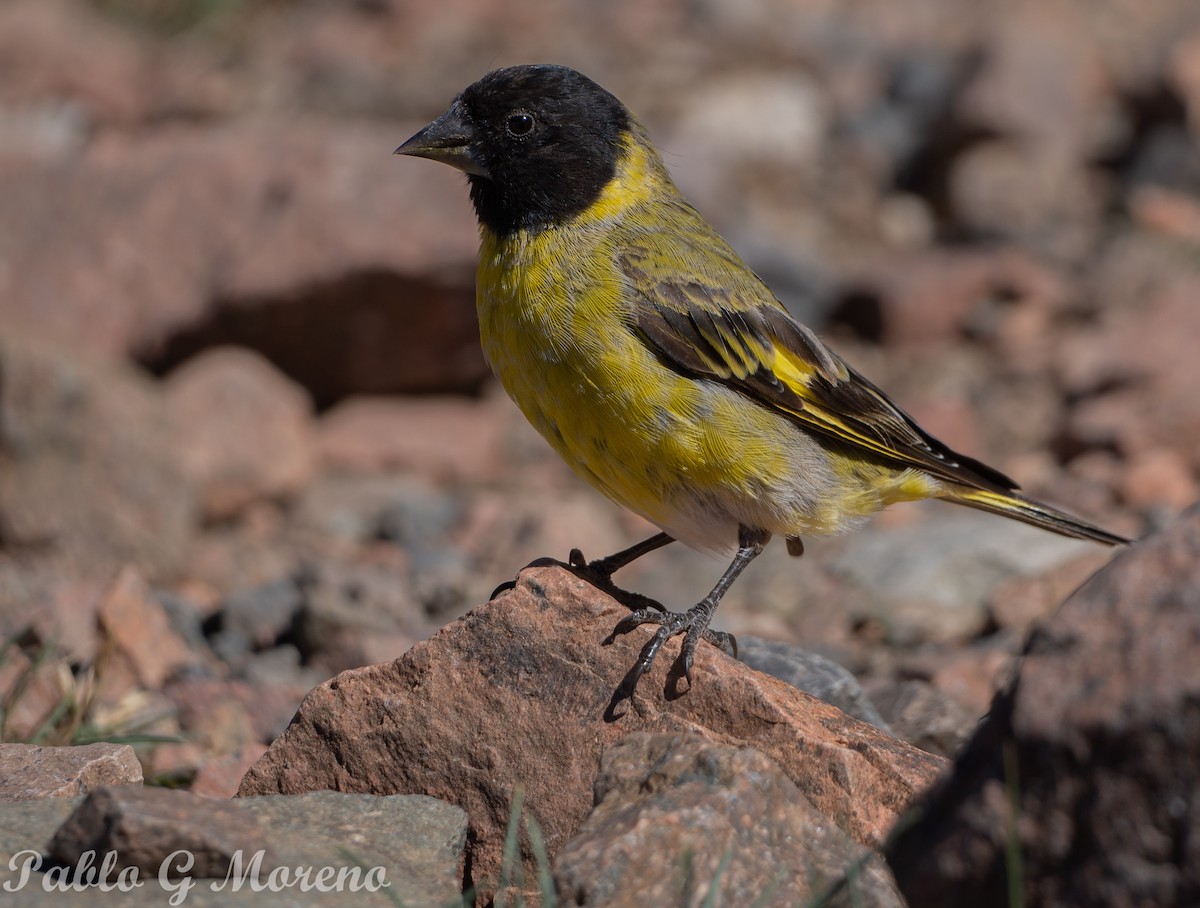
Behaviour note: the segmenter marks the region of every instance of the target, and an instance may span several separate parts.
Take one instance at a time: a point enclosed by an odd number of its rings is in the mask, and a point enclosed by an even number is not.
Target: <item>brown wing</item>
[[[1018,487],[1012,480],[987,465],[958,454],[924,431],[880,390],[829,350],[811,330],[792,319],[748,270],[736,277],[747,286],[748,294],[654,273],[653,260],[634,251],[622,257],[621,267],[642,298],[631,325],[637,336],[666,364],[679,372],[723,382],[759,403],[783,413],[806,428],[861,449],[899,468],[916,467],[943,479],[983,489],[1009,491]]]

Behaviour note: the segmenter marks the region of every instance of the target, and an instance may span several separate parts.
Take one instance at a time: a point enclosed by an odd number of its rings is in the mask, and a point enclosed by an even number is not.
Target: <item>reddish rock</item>
[[[1139,225],[1174,239],[1193,244],[1200,242],[1200,200],[1191,194],[1174,191],[1165,187],[1149,184],[1139,186],[1130,191],[1127,203],[1132,216]]]
[[[1014,576],[1003,581],[994,588],[988,599],[988,608],[993,620],[1000,628],[1024,633],[1031,624],[1048,616],[1079,586],[1111,559],[1111,553],[1099,549],[1080,555],[1041,573],[1028,576]]]
[[[367,472],[396,471],[418,473],[439,481],[495,481],[510,464],[504,444],[510,425],[523,418],[504,394],[494,393],[484,400],[461,398],[353,398],[342,402],[322,417],[320,424],[320,447],[324,462],[329,468]]]
[[[1200,289],[1200,276],[1184,273],[1158,277],[1154,292],[1106,313],[1099,328],[1064,338],[1062,364],[1068,391],[1087,396],[1070,414],[1070,433],[1091,444],[1115,446],[1127,456],[1156,449],[1170,449],[1196,470],[1195,452],[1200,450],[1200,396],[1194,392],[1200,385],[1200,359],[1195,356],[1193,340],[1200,335],[1200,308],[1194,304]]]
[[[1170,528],[1131,547],[1086,584],[1030,638],[1019,673],[955,763],[954,771],[925,801],[918,817],[888,845],[888,858],[910,905],[1004,907],[1016,901],[1028,906],[1090,905],[1191,905],[1200,897],[1200,767],[1194,757],[1200,750],[1200,622],[1200,508],[1194,508]],[[1015,896],[1007,890],[1013,880],[1021,881],[1021,892]]]
[[[217,68],[205,64],[191,49],[138,40],[137,34],[96,13],[91,5],[59,0],[7,0],[0,8],[0,59],[5,60],[5,79],[0,91],[0,103],[12,107],[71,104],[80,107],[84,125],[134,126],[170,116],[195,118],[210,117],[229,109],[234,98],[231,84]]]
[[[171,373],[165,384],[166,399],[179,421],[184,467],[199,496],[206,517],[213,520],[227,519],[256,500],[287,497],[302,488],[313,477],[317,461],[311,402],[306,393],[255,352],[239,348],[218,348],[199,354]]]
[[[103,742],[73,747],[48,747],[20,744],[0,744],[0,802],[78,796],[103,786],[116,785],[139,785],[143,782],[142,768],[131,746]]]
[[[149,588],[135,568],[127,567],[120,572],[100,603],[98,615],[102,627],[114,650],[113,657],[125,661],[140,684],[149,689],[159,689],[170,676],[184,667],[197,661],[184,640],[174,631],[162,606],[150,596]]]
[[[189,789],[193,794],[211,798],[228,799],[234,797],[245,774],[266,750],[266,744],[251,744],[231,752],[205,760],[200,763]]]
[[[394,662],[346,672],[310,692],[289,728],[244,778],[239,796],[327,789],[377,793],[425,793],[461,804],[470,817],[474,847],[470,860],[476,880],[498,880],[505,828],[514,791],[522,786],[553,855],[579,827],[592,805],[592,788],[603,748],[632,732],[697,731],[713,741],[754,747],[775,760],[814,806],[862,844],[876,845],[915,794],[937,777],[943,763],[768,676],[761,675],[707,645],[698,649],[691,691],[671,668],[679,643],[669,643],[641,684],[634,709],[613,696],[652,632],[646,627],[602,645],[626,609],[561,567],[534,567],[522,572],[515,589],[478,608]]]
[[[149,784],[174,787],[193,778],[207,758],[202,747],[192,741],[172,741],[158,744],[149,752],[145,772]]]
[[[1009,648],[1002,645],[970,647],[955,651],[945,656],[932,674],[930,680],[933,686],[964,706],[973,715],[980,716],[987,712],[996,693],[1008,682],[1016,656]],[[1016,640],[1011,647],[1016,648]]]
[[[1125,500],[1130,505],[1141,510],[1157,507],[1178,511],[1200,498],[1200,483],[1198,479],[1199,462],[1192,466],[1182,451],[1169,448],[1161,448],[1140,452],[1130,460],[1123,473],[1121,490]]]
[[[1016,250],[992,251],[926,249],[885,258],[869,264],[851,278],[863,297],[875,299],[871,306],[861,300],[836,312],[833,319],[850,323],[869,336],[877,335],[886,344],[913,344],[961,337],[968,329],[987,328],[987,315],[993,300],[1002,299],[1007,304],[1038,311],[1060,307],[1068,289],[1059,274]]]
[[[256,744],[269,742],[279,735],[288,724],[304,694],[303,689],[290,685],[261,684],[253,685],[244,681],[207,678],[187,678],[168,685],[163,692],[178,708],[181,727],[190,739],[203,743],[211,753],[234,752]]]
[[[47,732],[53,733],[56,716],[60,716],[63,700],[71,695],[70,685],[71,673],[67,659],[49,654],[37,654],[33,657],[14,645],[0,650],[0,704],[4,705],[0,717],[0,740],[24,741],[44,740]]]
[[[846,904],[898,907],[904,905],[886,869],[861,846],[852,841],[802,794],[777,764],[753,748],[719,744],[699,734],[631,734],[605,749],[595,784],[596,806],[575,837],[562,848],[554,862],[555,883],[561,903],[584,906],[698,905],[703,904],[752,905],[769,896],[770,905],[829,904],[818,897],[851,875],[855,891]]]
[[[29,160],[0,167],[0,261],[7,263],[0,305],[0,323],[21,324],[69,344],[104,354],[134,354],[157,367],[168,368],[209,345],[234,344],[256,348],[325,404],[351,392],[473,390],[487,374],[479,348],[470,275],[477,241],[462,184],[448,168],[405,167],[389,154],[409,132],[404,126],[289,118],[282,121],[251,120],[102,136],[64,168]]]

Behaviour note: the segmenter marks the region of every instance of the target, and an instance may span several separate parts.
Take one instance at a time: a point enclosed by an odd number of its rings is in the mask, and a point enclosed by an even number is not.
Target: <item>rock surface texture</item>
[[[480,886],[499,881],[504,835],[514,794],[521,789],[542,830],[551,857],[577,832],[593,805],[593,788],[604,750],[634,732],[699,734],[710,743],[754,749],[774,761],[813,810],[862,846],[877,846],[912,799],[935,779],[945,763],[775,679],[758,673],[709,646],[698,649],[691,691],[672,665],[679,643],[668,644],[652,670],[642,679],[636,701],[614,704],[614,694],[651,632],[643,628],[603,645],[625,608],[560,566],[540,566],[523,571],[515,588],[446,628],[396,661],[343,673],[309,693],[291,725],[246,776],[238,793],[243,796],[329,789],[380,794],[418,792],[460,804],[471,819],[471,876]],[[527,853],[527,879],[537,870]]]
[[[1194,508],[1175,524],[1125,553],[1086,584],[1029,640],[1018,676],[955,763],[954,771],[922,806],[916,823],[904,828],[888,847],[888,858],[911,905],[998,907],[1010,904],[1009,886],[1019,886],[1021,905],[1184,906],[1200,902],[1200,672],[1200,508]]]

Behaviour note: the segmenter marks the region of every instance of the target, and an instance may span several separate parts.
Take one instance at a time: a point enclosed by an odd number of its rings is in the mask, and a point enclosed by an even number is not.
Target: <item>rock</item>
[[[317,667],[327,676],[370,662],[367,654],[378,654],[377,646],[383,644],[388,659],[403,652],[432,631],[420,609],[414,602],[411,580],[388,564],[353,563],[324,559],[310,562],[301,581],[304,603],[296,621],[296,640],[305,664]]]
[[[478,608],[394,662],[346,672],[309,693],[288,729],[244,778],[238,796],[330,789],[382,793],[419,791],[461,804],[470,816],[472,877],[479,886],[496,885],[509,809],[515,789],[524,786],[528,806],[541,825],[551,857],[576,832],[592,805],[592,787],[604,747],[632,732],[695,731],[715,741],[755,747],[776,761],[814,806],[862,844],[876,844],[911,798],[938,775],[942,760],[911,748],[780,681],[751,670],[707,645],[697,650],[693,689],[684,693],[671,665],[680,644],[670,642],[641,683],[634,709],[613,697],[651,633],[646,627],[601,645],[626,609],[561,567],[547,566],[522,571],[515,589]],[[534,871],[526,854],[526,879]]]
[[[1200,199],[1195,195],[1152,184],[1136,186],[1128,192],[1127,203],[1131,216],[1137,224],[1171,239],[1194,245],[1200,241]]]
[[[987,605],[992,619],[999,628],[1023,633],[1034,623],[1047,617],[1079,586],[1111,559],[1111,553],[1097,549],[1066,561],[1044,572],[1012,577],[999,583],[988,596]]]
[[[112,785],[139,785],[143,782],[142,768],[131,746],[102,742],[87,745],[68,747],[45,747],[21,744],[0,744],[0,801],[15,801],[39,798],[65,798],[87,793],[100,787]]]
[[[4,705],[0,716],[0,740],[31,742],[41,742],[49,739],[56,731],[57,718],[61,718],[63,702],[71,696],[71,674],[69,661],[49,647],[33,652],[32,656],[14,644],[0,649],[0,702]]]
[[[436,547],[460,519],[462,507],[453,494],[405,471],[396,474],[366,475],[333,474],[324,476],[309,488],[295,505],[293,523],[302,530],[320,534],[341,542],[362,543],[383,538],[417,547]]]
[[[856,289],[829,317],[835,323],[847,324],[862,336],[892,345],[920,343],[961,337],[969,327],[975,327],[993,299],[1001,298],[1035,312],[1059,307],[1068,290],[1062,277],[1045,265],[1016,250],[994,251],[928,249],[870,259],[848,278]]]
[[[964,226],[984,236],[1017,239],[1042,253],[1077,257],[1090,251],[1094,228],[1106,196],[1107,184],[1092,175],[1086,165],[1107,150],[1102,143],[1111,135],[1112,97],[1104,89],[1099,43],[1091,39],[1076,12],[1037,4],[1023,4],[991,17],[982,31],[979,64],[969,85],[958,96],[956,116],[978,135],[1000,137],[971,147],[956,163],[951,177],[954,214]]]
[[[1163,449],[1175,451],[1192,472],[1193,481],[1198,467],[1194,453],[1200,449],[1200,398],[1191,392],[1200,380],[1200,361],[1193,355],[1189,341],[1200,329],[1200,310],[1193,304],[1200,287],[1200,274],[1178,273],[1158,276],[1152,290],[1143,290],[1139,298],[1104,313],[1103,321],[1093,330],[1063,339],[1062,369],[1067,390],[1083,398],[1070,414],[1069,436],[1091,446],[1115,448],[1126,455]],[[1173,500],[1181,479],[1172,475],[1170,485]]]
[[[512,423],[523,419],[512,402],[501,393],[492,393],[483,400],[465,398],[357,397],[346,399],[322,416],[319,426],[319,446],[326,466],[337,471],[413,473],[440,482],[497,481],[512,464],[504,447]]]
[[[208,350],[187,361],[168,376],[164,388],[168,404],[179,418],[185,470],[197,488],[204,515],[210,520],[228,519],[248,505],[260,499],[285,498],[295,494],[314,477],[317,461],[311,402],[305,392],[259,355],[243,348],[226,347]]]
[[[417,794],[383,797],[323,791],[293,796],[237,799],[231,802],[269,828],[279,856],[291,866],[360,867],[364,873],[375,867],[384,867],[390,887],[379,891],[353,893],[354,904],[430,906],[459,905],[462,897],[463,858],[468,830],[468,819],[461,809],[443,801]],[[348,896],[335,892],[332,903],[346,905]]]
[[[231,753],[256,744],[269,742],[279,735],[287,725],[304,693],[302,688],[286,685],[255,685],[239,680],[191,677],[169,684],[163,691],[177,707],[181,726],[191,740],[204,744],[210,753]]]
[[[134,355],[158,371],[166,371],[206,348],[232,344],[255,349],[309,391],[320,406],[350,393],[475,390],[487,374],[479,347],[470,277],[477,245],[466,192],[449,168],[402,166],[389,153],[413,128],[294,115],[280,120],[246,118],[215,124],[192,124],[128,135],[110,132],[90,144],[65,167],[33,160],[0,167],[0,262],[5,264],[0,320],[100,355]]]
[[[36,884],[30,887],[33,891],[25,902],[20,894],[12,892],[20,876],[20,860],[16,858],[21,851],[34,850],[39,855],[44,854],[46,844],[55,831],[70,815],[83,796],[57,798],[43,798],[35,800],[0,801],[0,886],[8,884],[10,888],[4,889],[6,905],[36,905],[38,897],[44,895]]]
[[[275,867],[275,848],[266,829],[248,812],[231,803],[199,798],[184,792],[158,788],[101,788],[90,793],[55,833],[47,848],[49,855],[73,867],[89,849],[99,855],[112,851],[117,852],[116,868],[137,867],[145,876],[157,876],[165,864],[174,879],[185,875],[222,878],[226,875],[236,852],[241,851],[245,860],[261,849],[267,853],[261,865],[268,870]],[[189,852],[196,861],[189,869],[179,867],[180,852]]]
[[[818,699],[837,707],[849,715],[891,733],[885,721],[863,691],[853,674],[833,660],[786,642],[742,636],[738,638],[738,659],[753,668],[784,681]]]
[[[293,578],[284,577],[261,586],[235,591],[223,604],[214,623],[215,628],[212,632],[211,645],[227,662],[235,663],[247,653],[266,649],[276,645],[293,626],[304,603],[302,592]]]
[[[174,631],[163,607],[151,597],[149,588],[135,568],[127,567],[119,573],[102,599],[98,611],[98,619],[113,648],[113,658],[123,660],[138,683],[149,689],[158,689],[174,674],[189,665],[198,662],[198,658],[190,652],[184,640]],[[116,695],[119,691],[109,688],[108,696]]]
[[[1200,751],[1200,678],[1193,669],[1200,658],[1200,508],[1194,508],[1172,526],[1126,550],[1071,597],[1029,640],[1020,672],[958,758],[953,773],[929,795],[914,822],[900,830],[887,849],[888,859],[909,904],[926,906],[977,905],[983,908],[1013,904],[1008,883],[1019,880],[1021,904],[1187,905],[1200,897],[1200,771],[1193,756]]]
[[[1020,642],[1014,635],[991,635],[973,646],[953,650],[939,657],[929,679],[933,686],[961,704],[973,715],[980,716],[987,712],[995,696],[1010,681]]]
[[[881,861],[865,862],[870,852],[851,840],[800,792],[778,765],[753,748],[719,744],[701,735],[683,732],[670,734],[632,733],[605,748],[595,786],[596,807],[554,860],[554,877],[560,903],[585,906],[809,904],[853,873],[853,905],[902,906],[903,902]]]
[[[848,598],[856,615],[878,621],[885,629],[892,643],[903,646],[924,642],[942,643],[968,641],[988,627],[987,597],[998,583],[1011,577],[1045,571],[1089,548],[1086,543],[1057,536],[994,515],[958,513],[922,523],[920,530],[903,538],[873,526],[851,538],[832,568],[854,584],[856,596]]]
[[[265,752],[266,744],[251,744],[229,753],[201,761],[192,780],[189,790],[194,795],[219,799],[229,799],[234,797],[245,774],[250,768]]]
[[[1125,469],[1121,491],[1125,500],[1137,509],[1165,508],[1175,513],[1200,498],[1200,483],[1198,465],[1190,464],[1182,450],[1169,448],[1159,448],[1140,452],[1131,458]]]
[[[92,348],[71,349],[49,344],[6,329],[0,335],[0,459],[0,522],[6,549],[46,553],[65,560],[56,567],[68,577],[107,571],[129,562],[154,575],[178,568],[194,526],[195,498],[180,469],[174,417],[148,378],[129,366],[90,359]]]
[[[304,904],[305,908],[331,908],[349,903],[379,908],[401,904],[414,906],[459,904],[461,897],[461,866],[467,819],[457,807],[422,796],[375,797],[324,792],[298,796],[258,798],[219,803],[181,793],[157,790],[156,803],[168,794],[165,807],[182,818],[179,828],[200,844],[222,835],[220,830],[204,829],[199,822],[234,808],[241,825],[267,831],[279,864],[290,869],[313,868],[310,878],[326,866],[343,874],[343,884],[331,892],[302,889],[296,873],[289,877],[289,885],[277,893],[269,891],[269,870],[264,862],[256,878],[252,872],[253,854],[243,855],[242,873],[251,872],[239,887],[237,864],[232,879],[221,886],[228,868],[221,868],[217,879],[190,878],[184,902],[179,899],[181,879],[164,888],[158,883],[158,867],[139,876],[136,890],[102,892],[91,886],[79,892],[54,890],[53,902],[67,905],[162,906],[174,895],[178,903],[212,908],[241,903],[276,906]],[[38,872],[20,889],[20,869],[32,855],[38,855],[82,799],[60,799],[0,804],[0,880],[6,885],[5,904],[23,908],[47,903],[43,886],[55,883]],[[365,884],[374,873],[388,888]],[[41,872],[52,866],[42,860]]]
[[[891,732],[914,746],[931,753],[949,757],[954,755],[969,737],[978,722],[978,714],[970,711],[957,700],[928,682],[915,680],[890,680],[871,685],[869,689],[872,701],[886,721]]]
[[[232,85],[219,69],[206,65],[192,49],[146,42],[86,6],[60,0],[9,0],[0,9],[0,57],[6,61],[6,81],[0,102],[18,109],[57,104],[72,108],[81,122],[79,132],[95,126],[122,127],[150,124],[164,117],[208,118],[228,110],[233,100]],[[88,54],[79,54],[81,46],[88,48]],[[80,135],[76,141],[81,145],[85,136]],[[61,152],[76,150],[68,145]]]

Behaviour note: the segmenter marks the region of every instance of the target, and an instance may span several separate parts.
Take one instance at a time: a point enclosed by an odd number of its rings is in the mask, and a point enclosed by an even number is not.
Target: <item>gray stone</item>
[[[786,682],[815,697],[841,709],[849,715],[892,733],[883,717],[863,691],[854,675],[835,661],[786,642],[744,636],[738,638],[738,659],[749,666]]]
[[[871,688],[872,701],[886,719],[893,734],[913,745],[929,752],[945,756],[953,756],[970,735],[977,723],[977,717],[963,705],[928,682],[911,679],[882,683]]]
[[[208,908],[242,904],[249,906],[320,908],[350,905],[383,908],[461,905],[461,865],[468,821],[460,808],[418,794],[380,797],[326,791],[296,796],[274,796],[215,803],[231,807],[269,832],[276,865],[347,868],[360,867],[360,881],[371,867],[383,867],[389,887],[378,891],[304,892],[295,886],[279,892],[253,891],[248,882],[235,892],[231,882],[217,892],[211,886],[221,880],[194,878],[184,905]],[[0,884],[19,885],[21,862],[9,869],[16,854],[22,862],[41,855],[41,870],[47,869],[45,849],[56,830],[83,800],[62,798],[0,804]],[[139,874],[140,887],[128,892],[102,892],[91,886],[80,891],[46,891],[42,886],[50,882],[45,874],[34,872],[22,888],[3,892],[4,906],[78,906],[101,905],[163,908],[173,893],[160,887],[156,874]],[[259,880],[268,878],[265,863]],[[116,881],[115,871],[107,879]]]
[[[971,513],[947,514],[923,524],[918,533],[900,534],[873,526],[851,538],[832,568],[858,588],[853,607],[859,617],[872,618],[886,628],[891,642],[897,645],[958,642],[975,637],[988,626],[987,596],[998,583],[1010,577],[1046,571],[1090,548],[1090,544],[1049,534],[1042,530],[991,515]]]

